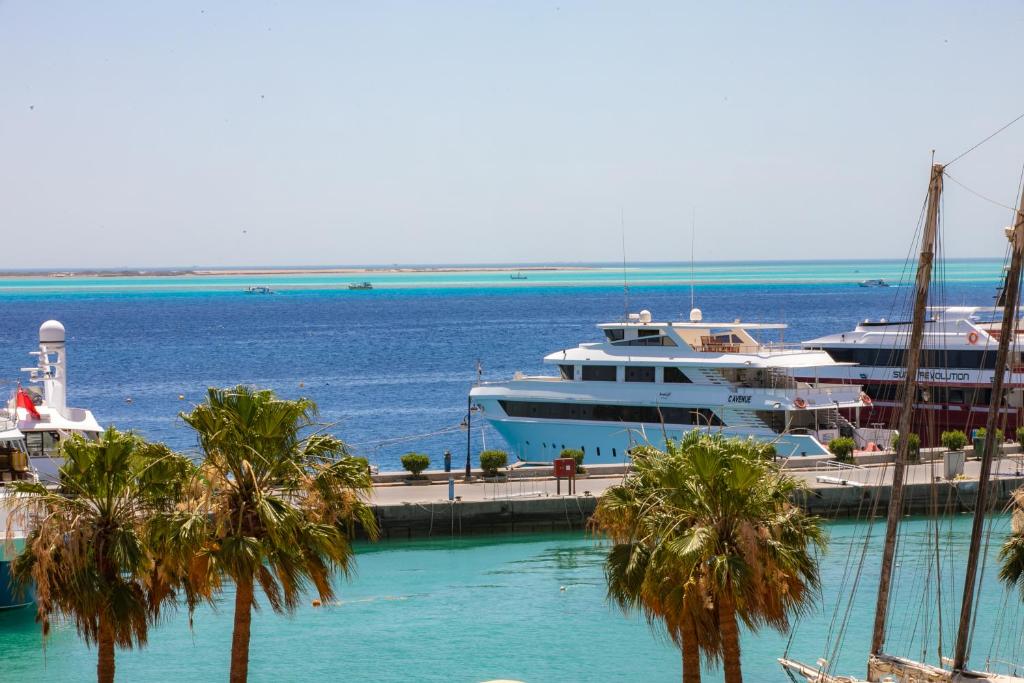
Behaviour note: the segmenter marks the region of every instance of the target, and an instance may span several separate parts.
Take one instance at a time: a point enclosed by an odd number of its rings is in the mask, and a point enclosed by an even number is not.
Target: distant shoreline
[[[389,273],[471,273],[562,272],[595,270],[596,266],[536,266],[482,266],[478,267],[448,266],[425,267],[412,266],[313,268],[197,269],[175,270],[116,269],[106,270],[102,269],[74,271],[12,271],[0,272],[0,279],[52,278],[57,280],[66,279],[107,277],[114,278],[137,277],[209,277],[242,276],[303,275],[367,275]]]

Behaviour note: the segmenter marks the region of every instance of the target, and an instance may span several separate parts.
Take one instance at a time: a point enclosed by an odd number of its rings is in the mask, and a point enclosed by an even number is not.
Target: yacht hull
[[[705,427],[677,426],[664,426],[658,424],[628,423],[571,422],[551,420],[536,420],[501,417],[486,417],[488,422],[508,444],[509,452],[522,462],[552,462],[564,448],[583,449],[586,464],[602,464],[621,463],[628,458],[629,449],[638,445],[650,444],[658,448],[664,448],[666,437],[675,441],[694,429],[710,429]],[[826,448],[810,435],[785,434],[780,435],[766,429],[761,433],[726,427],[710,427],[711,431],[744,438],[749,437],[774,445],[779,457],[828,455]]]

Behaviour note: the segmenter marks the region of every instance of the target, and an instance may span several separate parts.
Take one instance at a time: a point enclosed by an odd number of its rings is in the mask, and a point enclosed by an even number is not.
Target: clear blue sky
[[[600,3],[596,2],[55,2],[0,0],[0,268],[215,265],[618,260],[620,256],[620,210],[625,214],[628,256],[636,260],[687,260],[692,209],[697,207],[697,259],[904,257],[917,222],[933,147],[939,160],[951,158],[1023,111],[1024,4],[1017,2]],[[949,183],[945,205],[947,256],[1003,256],[1000,228],[1010,215]],[[951,167],[950,174],[1005,205],[1013,202],[1024,156],[1024,121]]]

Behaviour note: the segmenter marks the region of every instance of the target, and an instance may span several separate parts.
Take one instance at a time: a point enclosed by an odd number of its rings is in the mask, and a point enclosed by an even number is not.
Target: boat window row
[[[917,401],[925,403],[942,404],[960,404],[986,406],[991,402],[991,389],[968,387],[927,386],[918,388]],[[864,392],[874,400],[889,401],[898,401],[902,398],[903,385],[892,383],[890,384],[868,384],[863,386]]]
[[[618,422],[712,426],[721,426],[724,422],[709,408],[694,408],[571,403],[529,401],[499,400],[501,407],[509,417],[568,420],[584,420]]]
[[[966,350],[924,349],[921,352],[920,367],[929,368],[995,369],[995,350]],[[895,367],[906,367],[906,355],[904,349],[870,347],[866,348],[847,348],[827,348],[823,349],[837,362],[850,362],[866,366]]]
[[[617,381],[618,371],[619,366],[609,365],[582,365],[580,376],[583,381],[600,381],[613,382]],[[655,383],[657,379],[657,366],[624,366],[624,378],[625,382]],[[663,383],[693,383],[679,368],[672,366],[664,366],[663,371]],[[559,372],[562,380],[575,380],[575,366],[571,364],[559,364]]]

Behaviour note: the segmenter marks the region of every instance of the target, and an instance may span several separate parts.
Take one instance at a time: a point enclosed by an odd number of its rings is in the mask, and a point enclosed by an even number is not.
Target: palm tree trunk
[[[236,587],[236,593],[231,658],[229,683],[246,683],[247,679],[249,652],[251,617],[253,598],[253,580],[251,576],[238,580]]]
[[[114,633],[106,617],[101,615],[99,621],[98,645],[97,678],[98,683],[113,683],[115,671]]]
[[[725,683],[742,683],[741,654],[735,604],[727,587],[720,595],[718,608],[723,651],[724,675]]]
[[[701,674],[697,635],[693,619],[684,616],[681,627],[682,675],[682,683],[701,683]]]

